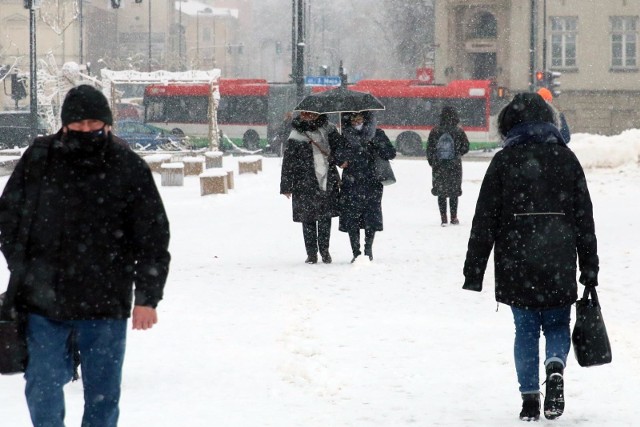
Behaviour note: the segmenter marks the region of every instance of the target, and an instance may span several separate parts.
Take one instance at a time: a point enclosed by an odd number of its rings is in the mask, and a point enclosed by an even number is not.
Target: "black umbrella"
[[[369,93],[350,90],[343,87],[333,89],[307,96],[295,107],[294,111],[299,111],[312,112],[320,114],[350,112],[355,112],[371,110],[385,110],[384,105],[374,96]]]

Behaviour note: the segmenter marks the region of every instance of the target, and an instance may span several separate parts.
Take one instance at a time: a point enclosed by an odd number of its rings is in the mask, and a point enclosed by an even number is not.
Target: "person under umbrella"
[[[345,113],[342,117],[342,125],[343,135],[347,142],[336,154],[337,163],[343,168],[342,180],[339,230],[348,233],[353,254],[353,263],[361,253],[360,248],[360,229],[365,229],[365,237],[364,254],[373,261],[372,247],[376,231],[383,231],[383,220],[381,203],[383,194],[383,186],[376,177],[375,170],[375,156],[388,160],[395,158],[397,152],[382,129],[377,128],[374,114],[371,110],[353,113]]]
[[[339,215],[338,204],[340,180],[334,156],[335,151],[344,141],[333,124],[329,123],[326,115],[303,111],[292,122],[292,129],[284,152],[281,172],[280,193],[292,199],[293,221],[302,223],[304,241],[307,254],[306,263],[311,264],[317,263],[319,250],[323,263],[331,263],[332,259],[329,252],[331,225],[331,218]]]

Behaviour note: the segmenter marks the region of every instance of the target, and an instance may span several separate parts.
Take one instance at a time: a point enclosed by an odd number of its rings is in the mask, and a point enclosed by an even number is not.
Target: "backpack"
[[[451,160],[455,158],[455,145],[454,140],[451,134],[446,132],[438,138],[436,145],[436,159],[441,160]]]

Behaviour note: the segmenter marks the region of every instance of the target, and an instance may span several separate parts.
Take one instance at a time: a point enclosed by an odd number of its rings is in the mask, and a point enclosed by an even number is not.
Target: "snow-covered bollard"
[[[200,179],[201,196],[212,194],[227,194],[229,189],[227,178],[228,177],[227,172],[216,168],[212,168],[205,171],[199,175]]]
[[[143,158],[150,168],[152,172],[161,173],[161,165],[164,163],[169,162],[171,158],[171,154],[154,154],[152,155],[144,156]]]
[[[174,162],[172,163],[163,163],[161,166],[161,186],[183,186],[184,182],[184,164],[181,162]]]
[[[184,171],[185,176],[195,175],[199,175],[203,172],[204,166],[204,158],[201,156],[196,156],[192,157],[184,157],[182,160],[185,168]]]
[[[205,169],[214,168],[222,168],[223,153],[220,151],[210,151],[205,153]]]
[[[253,173],[257,174],[258,172],[262,170],[262,158],[259,156],[247,156],[239,159],[238,158],[239,174],[248,173]]]
[[[228,189],[234,189],[234,174],[233,170],[230,169],[226,171],[227,175],[227,181]]]

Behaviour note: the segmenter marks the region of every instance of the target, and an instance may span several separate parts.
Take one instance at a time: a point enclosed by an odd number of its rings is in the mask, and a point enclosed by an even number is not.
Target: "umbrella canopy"
[[[368,93],[350,90],[343,87],[333,89],[307,96],[295,107],[294,111],[299,111],[312,112],[320,114],[348,112],[355,112],[371,110],[385,110],[384,105],[374,96]]]

